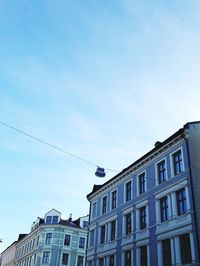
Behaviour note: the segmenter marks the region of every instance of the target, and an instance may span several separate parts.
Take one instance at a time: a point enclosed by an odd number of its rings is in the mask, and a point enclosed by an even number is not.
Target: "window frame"
[[[70,246],[71,244],[71,235],[66,233],[64,235],[63,245],[66,246]],[[67,240],[66,236],[69,236],[69,240]],[[68,243],[69,241],[69,245]],[[66,243],[66,244],[65,245],[65,243]]]
[[[118,191],[119,190],[115,189],[111,191],[111,201],[110,202],[111,210],[113,210],[117,208],[117,193]],[[115,197],[112,196],[115,194]]]
[[[108,197],[109,196],[105,195],[101,198],[101,213],[102,215],[107,213],[108,203],[107,204]]]
[[[160,207],[160,220],[161,222],[165,222],[165,221],[169,220],[169,206],[168,197],[167,195],[159,199]]]
[[[51,232],[47,232],[46,234],[45,241],[45,245],[49,245],[52,244],[53,233]]]
[[[124,183],[124,202],[127,202],[131,200],[132,198],[132,179],[130,179]],[[129,185],[130,183],[130,187]]]
[[[129,212],[125,214],[125,235],[127,236],[131,234],[132,232],[132,212]]]
[[[63,252],[62,251],[61,261],[61,265],[69,265],[69,255],[70,257],[69,253]],[[67,264],[64,264],[63,259],[64,259],[64,255],[67,255]]]
[[[176,198],[177,214],[178,216],[182,215],[186,213],[187,213],[187,204],[186,191],[185,187],[182,188],[176,191]],[[181,198],[179,198],[179,195],[181,195]],[[184,192],[184,196],[183,194],[182,192]]]
[[[148,264],[148,250],[147,245],[142,245],[144,246],[140,246],[140,262],[141,266],[147,266]]]
[[[106,224],[104,224],[100,226],[100,244],[104,244],[106,241]]]
[[[131,266],[132,264],[132,250],[130,249],[128,249],[124,251],[124,266]],[[129,258],[127,257],[130,256]]]
[[[93,202],[92,203],[91,213],[92,212],[91,218],[92,220],[96,218],[97,216],[97,201],[95,201]],[[94,205],[96,205],[96,207],[94,210]]]
[[[147,193],[147,177],[146,170],[144,170],[138,174],[137,175],[137,196],[144,194],[146,191]],[[140,179],[143,175],[144,179],[142,183]],[[141,189],[142,188],[144,189]]]
[[[50,260],[50,251],[43,251],[42,262],[44,264],[48,264]]]
[[[175,177],[179,175],[180,174],[185,171],[184,157],[183,148],[184,147],[180,146],[170,154],[171,171],[171,177]],[[182,160],[180,161],[182,162],[181,166],[182,168],[180,172],[176,172],[176,168],[174,162],[175,164],[174,160],[174,156],[179,152],[181,153]]]
[[[187,264],[187,265],[192,263],[192,255],[190,239],[189,233],[184,233],[186,234],[183,234],[179,236],[180,245],[181,261],[183,265]]]
[[[156,187],[157,186],[167,181],[168,179],[167,163],[167,160],[165,156],[164,158],[163,158],[157,162],[156,161],[155,168],[156,183]],[[165,168],[160,170],[159,166],[163,165],[164,163]],[[161,177],[160,175],[162,172],[162,179],[161,181]]]
[[[79,248],[84,249],[85,247],[85,242],[86,244],[85,237],[81,236],[80,236],[79,239]]]
[[[147,207],[146,205],[139,208],[139,226],[140,230],[143,230],[147,228]]]
[[[114,241],[116,238],[116,222],[117,224],[116,220],[112,220],[110,223],[110,241]]]

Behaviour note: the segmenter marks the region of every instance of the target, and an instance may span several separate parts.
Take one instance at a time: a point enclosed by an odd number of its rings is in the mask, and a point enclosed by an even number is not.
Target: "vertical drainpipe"
[[[189,169],[190,179],[189,177],[191,189],[192,203],[194,211],[193,210],[194,220],[194,225],[196,233],[197,248],[198,256],[197,254],[198,259],[198,263],[200,263],[200,250],[198,242],[199,244],[199,233],[197,229],[197,223],[196,212],[196,208],[194,198],[193,181],[192,175],[191,164],[189,148],[188,140],[183,134],[183,138],[184,138],[186,142],[187,153],[188,159]]]
[[[91,207],[91,202],[90,200],[89,214],[88,226],[87,233],[87,239],[86,246],[85,261],[85,266],[87,266],[87,252],[88,248],[89,236],[89,231],[90,221]]]

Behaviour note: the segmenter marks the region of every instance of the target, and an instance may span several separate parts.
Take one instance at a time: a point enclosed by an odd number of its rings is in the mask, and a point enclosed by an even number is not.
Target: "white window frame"
[[[167,166],[168,168],[167,161],[166,157],[165,157],[161,159],[155,163],[155,171],[156,185],[157,186],[163,183],[164,182],[160,183],[159,182],[158,168],[158,164],[162,162],[163,161],[165,161],[165,167],[166,181],[164,181],[165,183],[168,179],[168,173]]]
[[[108,194],[106,194],[102,196],[101,199],[101,215],[105,215],[108,211]],[[106,210],[103,214],[103,198],[105,198],[106,196]]]
[[[118,188],[116,188],[114,189],[110,192],[110,210],[115,210],[117,208],[118,204],[117,200],[118,202]],[[112,208],[112,194],[115,190],[116,192],[116,207],[114,208]]]
[[[142,201],[137,203],[136,206],[136,230],[139,231],[147,230],[149,226],[149,211],[148,200],[146,199]],[[140,210],[143,206],[144,208],[146,205],[146,228],[142,229],[140,229]]]
[[[132,182],[132,178],[131,178],[125,182],[124,185],[124,203],[129,202],[131,200],[132,200],[133,197],[133,193],[132,184],[133,186]],[[126,198],[126,187],[127,183],[128,183],[131,182],[131,199],[127,201]]]
[[[91,248],[95,246],[96,242],[96,226],[93,227],[92,226],[89,230],[89,234],[88,239],[89,240],[88,244],[89,248]],[[94,245],[90,246],[91,238],[91,234],[92,230],[94,233],[94,239],[93,244]]]
[[[171,178],[173,178],[180,175],[180,174],[185,171],[185,167],[184,158],[183,147],[181,146],[180,145],[177,149],[173,150],[174,151],[170,153],[170,164],[171,168],[170,166],[171,172]],[[176,175],[175,174],[174,164],[173,157],[174,154],[180,150],[181,151],[182,161],[182,165],[183,169],[181,173],[179,173]]]
[[[134,219],[133,214],[133,209],[134,211],[133,207],[131,207],[123,211],[123,225],[122,232],[123,236],[130,236],[133,232],[133,217]],[[131,234],[127,235],[126,234],[126,215],[129,213],[131,213]]]
[[[91,220],[94,220],[97,216],[97,204],[98,204],[97,200],[93,202],[92,201],[91,208],[91,212],[92,216],[91,214]],[[94,216],[93,209],[93,205],[96,204],[96,209],[95,214]]]
[[[147,192],[147,175],[146,170],[145,170],[141,171],[141,172],[137,174],[137,196],[142,195]],[[140,194],[139,187],[140,189],[139,180],[139,176],[144,173],[145,179],[145,191],[144,192]]]
[[[66,264],[62,264],[62,260],[63,254],[64,253],[68,254],[68,262],[67,266],[70,265],[70,261],[71,255],[69,251],[62,250],[60,258],[60,265],[64,265]]]

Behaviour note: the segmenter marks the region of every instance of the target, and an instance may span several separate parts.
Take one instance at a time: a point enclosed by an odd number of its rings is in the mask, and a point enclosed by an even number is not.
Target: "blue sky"
[[[200,16],[200,1],[170,0],[166,1],[150,0],[136,1],[132,0],[105,0],[25,1],[1,0],[0,8],[0,120],[98,165],[117,170],[122,170],[152,148],[156,140],[162,141],[189,121],[199,120],[200,81],[199,77],[200,69]],[[95,167],[73,158],[0,125],[0,176],[1,180],[0,207],[1,212],[0,227],[0,238],[4,239],[0,246],[0,252],[16,239],[19,233],[29,233],[31,223],[38,216],[43,217],[44,213],[55,207],[66,219],[71,212],[74,218],[87,214],[89,207],[86,196],[91,190],[94,183],[98,184],[106,181],[113,176],[115,172],[108,172],[105,179],[99,179],[94,175]]]

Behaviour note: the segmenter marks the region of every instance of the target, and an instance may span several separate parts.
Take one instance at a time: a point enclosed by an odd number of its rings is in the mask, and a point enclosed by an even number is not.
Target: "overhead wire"
[[[26,133],[26,132],[19,129],[4,122],[0,121],[0,124],[9,128],[15,131],[39,142],[50,147],[67,155],[79,160],[83,162],[91,165],[96,167],[99,165],[95,163],[85,159],[73,153],[67,151],[55,145],[41,139],[32,135],[33,134]],[[107,168],[104,167],[105,170],[115,172],[121,172],[113,169]]]

